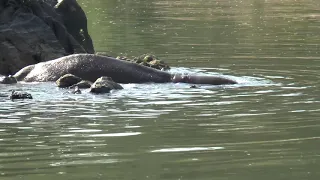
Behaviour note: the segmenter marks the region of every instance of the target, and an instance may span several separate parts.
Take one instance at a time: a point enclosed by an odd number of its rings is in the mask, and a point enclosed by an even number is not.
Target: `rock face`
[[[98,94],[103,93],[109,93],[111,90],[116,89],[123,89],[123,87],[117,83],[112,80],[112,78],[104,76],[102,77],[97,79],[92,85],[90,89],[90,92]]]
[[[93,45],[92,40],[88,32],[87,25],[87,19],[85,13],[77,2],[76,0],[62,0],[56,5],[55,6],[56,10],[61,16],[63,22],[68,32],[69,33],[74,37],[77,42],[79,42],[82,47],[89,53],[93,54],[94,53],[94,49]]]
[[[62,0],[58,5],[56,0],[0,0],[0,74],[7,75],[13,74],[22,68],[28,65],[50,60],[58,58],[69,54],[78,53],[94,53],[92,42],[87,30],[87,20],[83,11],[75,0]]]

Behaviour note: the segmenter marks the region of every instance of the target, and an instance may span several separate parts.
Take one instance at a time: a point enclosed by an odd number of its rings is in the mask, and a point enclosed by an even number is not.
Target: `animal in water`
[[[72,74],[79,77],[83,80],[87,80],[93,82],[97,79],[103,76],[107,76],[112,78],[114,82],[121,83],[146,83],[150,82],[159,83],[178,82],[196,84],[210,84],[214,85],[231,84],[236,84],[237,82],[228,78],[217,76],[208,76],[188,75],[186,76],[171,74],[167,72],[140,65],[132,62],[122,61],[112,57],[103,56],[91,54],[74,54],[53,60],[32,65],[27,66],[17,72],[14,76],[18,81],[35,82],[40,82],[55,81],[65,74]]]

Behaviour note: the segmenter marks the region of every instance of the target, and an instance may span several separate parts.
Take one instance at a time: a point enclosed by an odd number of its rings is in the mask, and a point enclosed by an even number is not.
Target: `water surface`
[[[320,113],[319,80],[320,59],[319,55],[320,33],[320,2],[316,0],[283,0],[216,1],[206,0],[191,1],[135,0],[131,1],[113,0],[78,0],[88,16],[89,28],[96,50],[105,52],[113,56],[122,55],[135,56],[145,53],[153,53],[173,66],[172,72],[182,72],[221,75],[236,79],[241,84],[225,86],[211,86],[203,85],[198,88],[192,88],[187,84],[125,84],[123,90],[103,95],[93,95],[85,91],[80,95],[74,95],[63,89],[56,88],[53,83],[20,83],[16,85],[0,86],[0,95],[7,96],[12,89],[28,91],[33,95],[34,100],[11,101],[6,97],[0,97],[0,180],[27,179],[138,179],[195,179],[208,180],[217,179],[226,180],[268,179],[315,180],[320,179],[320,128],[319,117]]]

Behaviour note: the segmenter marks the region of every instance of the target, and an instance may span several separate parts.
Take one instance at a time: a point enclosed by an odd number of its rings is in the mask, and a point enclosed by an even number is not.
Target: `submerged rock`
[[[1,79],[0,77],[0,84],[16,84],[17,82],[16,78],[10,75],[9,76],[5,76]]]
[[[191,85],[190,88],[199,88],[199,86],[193,85]]]
[[[71,74],[65,74],[65,75],[61,77],[56,81],[56,85],[61,88],[64,88],[69,87],[78,83],[81,81],[81,78],[78,77]]]
[[[79,82],[69,87],[69,88],[73,88],[77,87],[81,89],[83,89],[90,88],[92,84],[92,82],[85,80],[83,80]]]
[[[112,78],[104,76],[99,78],[91,85],[90,92],[99,94],[100,93],[109,93],[111,90],[116,89],[123,89],[123,87],[119,84],[113,81]]]
[[[18,92],[14,90],[13,90],[11,95],[8,97],[12,100],[17,99],[33,99],[32,95],[26,92]]]

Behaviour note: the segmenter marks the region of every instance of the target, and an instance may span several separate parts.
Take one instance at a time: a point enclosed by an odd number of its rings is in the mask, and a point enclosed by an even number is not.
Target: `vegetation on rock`
[[[168,65],[163,61],[159,59],[159,58],[154,55],[150,54],[142,54],[142,55],[135,57],[132,58],[134,59],[131,59],[125,56],[118,56],[117,59],[122,60],[123,60],[136,63],[145,66],[150,67],[155,69],[164,70],[168,70],[170,69],[169,65]]]

